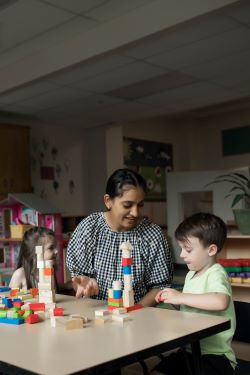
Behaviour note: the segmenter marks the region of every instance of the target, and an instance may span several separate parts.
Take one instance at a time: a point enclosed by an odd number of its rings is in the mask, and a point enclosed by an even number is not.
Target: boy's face
[[[214,263],[214,258],[215,257],[211,256],[210,247],[215,245],[204,247],[204,246],[197,237],[191,237],[191,236],[187,238],[187,241],[183,242],[178,241],[178,243],[181,248],[181,252],[180,256],[184,261],[187,265],[189,269],[196,272],[200,272],[207,269],[209,267]]]

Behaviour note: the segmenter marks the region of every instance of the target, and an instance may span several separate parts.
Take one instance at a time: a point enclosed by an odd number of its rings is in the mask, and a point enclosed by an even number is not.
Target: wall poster
[[[148,192],[146,200],[149,201],[166,201],[166,172],[173,170],[173,152],[171,144],[136,139],[124,137],[123,143],[124,147],[124,164],[128,167],[139,172],[145,179],[147,183]]]

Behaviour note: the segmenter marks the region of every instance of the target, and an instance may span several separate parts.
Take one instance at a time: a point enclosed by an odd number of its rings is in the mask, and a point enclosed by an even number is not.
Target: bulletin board
[[[246,126],[241,127],[224,130],[222,132],[222,148],[223,156],[236,155],[241,154],[250,153],[250,125]]]

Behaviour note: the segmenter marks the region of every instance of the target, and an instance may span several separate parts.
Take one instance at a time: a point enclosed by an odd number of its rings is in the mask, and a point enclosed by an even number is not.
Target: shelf
[[[231,234],[227,236],[227,239],[250,239],[250,235],[235,234]]]
[[[232,288],[233,287],[237,287],[250,288],[250,284],[244,283],[231,283]]]
[[[0,242],[22,242],[22,239],[8,238],[6,238],[0,237]]]

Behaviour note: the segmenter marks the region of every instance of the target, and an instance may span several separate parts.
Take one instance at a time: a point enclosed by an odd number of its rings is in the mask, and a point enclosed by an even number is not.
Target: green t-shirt
[[[183,293],[201,294],[215,292],[226,294],[230,297],[230,302],[228,308],[223,311],[210,311],[198,309],[184,305],[181,305],[180,310],[187,312],[194,312],[211,315],[224,316],[231,320],[231,328],[227,330],[203,339],[200,341],[201,353],[203,354],[226,355],[234,367],[236,366],[236,358],[231,346],[231,342],[235,331],[236,325],[235,312],[233,303],[231,286],[226,273],[222,266],[219,264],[215,264],[206,271],[206,272],[197,277],[193,277],[195,272],[190,270],[186,276]]]

